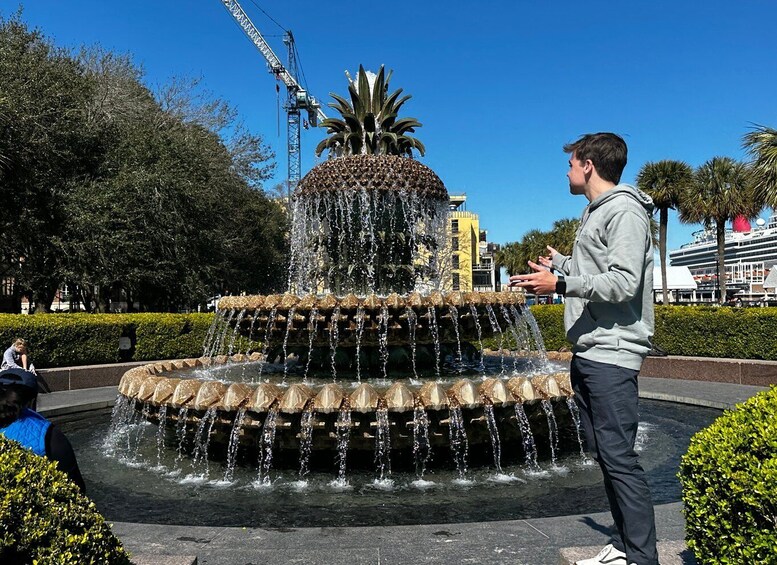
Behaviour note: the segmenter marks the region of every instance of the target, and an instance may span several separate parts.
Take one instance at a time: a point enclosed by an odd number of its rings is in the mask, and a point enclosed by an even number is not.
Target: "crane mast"
[[[289,31],[285,32],[283,40],[288,49],[288,67],[284,66],[279,58],[250,19],[237,0],[222,0],[222,3],[244,32],[265,58],[271,73],[286,85],[287,95],[284,105],[287,117],[288,188],[290,193],[295,189],[301,177],[300,140],[300,123],[301,111],[307,111],[307,122],[314,127],[326,117],[319,104],[298,82],[296,78],[298,74],[293,34]]]

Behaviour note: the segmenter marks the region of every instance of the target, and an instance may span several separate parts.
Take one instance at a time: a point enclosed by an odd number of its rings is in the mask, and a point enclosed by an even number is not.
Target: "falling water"
[[[541,405],[547,419],[549,430],[549,437],[551,452],[551,463],[555,466],[557,460],[558,444],[559,439],[558,434],[557,424],[553,410],[553,408],[550,400],[542,400]]]
[[[289,334],[293,327],[293,321],[295,312],[295,308],[293,307],[289,310],[288,314],[285,333],[282,347],[283,357],[283,383],[285,383],[287,379],[288,373],[288,360],[287,347]]]
[[[227,355],[232,356],[234,352],[234,347],[239,331],[241,322],[244,317],[246,313],[246,309],[242,309],[239,313],[235,323],[234,327],[230,341],[228,345],[228,351]]]
[[[156,441],[157,447],[157,462],[158,466],[162,466],[162,455],[164,450],[165,440],[165,434],[168,404],[163,404],[159,407],[158,416],[158,425]]]
[[[202,460],[203,470],[203,475],[207,478],[209,469],[207,458],[210,439],[217,413],[216,407],[210,407],[206,412],[198,424],[197,430],[195,436],[195,447],[192,464],[192,468],[196,471]]]
[[[510,314],[506,306],[502,305],[500,308],[501,313],[515,341],[516,353],[523,349],[523,344],[527,340],[521,339],[519,326],[511,320]],[[516,354],[513,359],[513,368],[517,373],[518,367],[517,363],[519,358]]]
[[[451,407],[449,415],[449,442],[455,462],[458,474],[460,479],[464,479],[467,473],[468,441],[464,425],[462,412],[460,407]]]
[[[428,307],[429,323],[429,329],[432,335],[433,339],[435,355],[435,369],[437,378],[439,379],[441,375],[440,358],[441,355],[439,334],[434,307]]]
[[[331,365],[333,381],[337,382],[336,361],[336,353],[339,340],[339,329],[340,307],[336,306],[332,312],[329,327],[329,336],[331,355]]]
[[[277,308],[273,307],[269,314],[265,329],[265,333],[264,342],[262,346],[262,354],[261,354],[263,361],[259,366],[258,377],[261,377],[263,371],[264,365],[270,361],[267,357],[271,339],[271,333],[277,313]]]
[[[219,329],[213,340],[213,344],[210,350],[207,352],[206,357],[213,357],[219,354],[223,351],[224,340],[227,333],[229,331],[231,322],[235,315],[236,311],[232,309],[230,309],[224,322],[223,327]]]
[[[491,305],[492,304],[487,304],[486,309],[493,333],[498,333],[500,337],[500,343],[499,347],[500,353],[500,358],[501,374],[504,374],[505,370],[504,335]]]
[[[355,352],[357,373],[357,381],[361,382],[361,361],[360,357],[361,347],[361,342],[363,334],[365,322],[365,309],[360,305],[357,310],[355,319],[356,321],[356,348]]]
[[[538,455],[534,438],[526,412],[521,402],[515,404],[516,417],[521,435],[524,449],[527,466],[533,471],[539,470],[539,466],[537,460]]]
[[[224,480],[228,482],[232,482],[236,465],[239,443],[242,429],[246,415],[246,408],[240,408],[237,412],[230,434],[227,452],[227,459]]]
[[[176,436],[178,440],[176,463],[178,463],[183,459],[185,447],[186,433],[186,428],[188,413],[188,407],[183,407],[179,409],[176,431]]]
[[[203,343],[203,357],[210,357],[214,355],[215,345],[217,341],[216,336],[220,333],[217,328],[222,328],[227,325],[226,318],[229,312],[225,310],[218,310],[209,328]]]
[[[300,423],[300,440],[299,444],[300,452],[299,459],[300,463],[299,474],[300,478],[304,478],[309,472],[309,463],[312,447],[313,425],[313,413],[312,409],[306,409],[302,415]]]
[[[493,404],[489,403],[484,403],[484,411],[489,432],[492,448],[493,457],[496,470],[498,474],[502,474],[501,461],[501,445],[499,433],[495,417]]]
[[[273,449],[275,438],[278,409],[274,407],[267,415],[262,428],[260,451],[259,478],[259,482],[264,485],[270,485],[270,480],[269,473],[272,465]]]
[[[387,476],[391,474],[390,455],[391,446],[388,413],[387,408],[382,407],[377,409],[376,413],[375,456],[375,461],[379,477],[379,480],[384,480]]]
[[[123,395],[119,395],[112,410],[111,422],[107,437],[113,437],[117,432],[119,428],[127,424],[131,416],[131,406],[134,401]]]
[[[415,311],[408,307],[406,310],[409,336],[409,341],[411,345],[411,360],[413,375],[415,379],[418,379],[416,360],[416,338],[417,316]]]
[[[336,423],[337,445],[338,482],[344,485],[346,478],[346,464],[352,424],[351,415],[351,411],[347,408],[343,407],[338,414],[338,418]]]
[[[478,311],[476,306],[474,304],[470,304],[470,309],[476,328],[479,347],[480,355],[479,367],[478,368],[480,372],[485,372],[485,368],[483,350],[484,349],[482,339],[482,329],[480,324]]]
[[[457,353],[456,366],[458,372],[462,372],[463,368],[463,357],[462,352],[459,325],[459,316],[457,308],[455,306],[451,305],[449,309],[451,320],[455,332],[457,343]]]
[[[585,452],[581,431],[581,425],[579,409],[573,397],[568,397],[566,401],[572,418],[581,455],[583,462],[587,462],[589,458],[587,456]]]
[[[378,321],[379,321],[379,356],[381,360],[383,377],[384,379],[388,378],[387,370],[388,356],[389,358],[388,349],[388,326],[389,318],[388,307],[384,304],[381,308],[381,310]]]
[[[314,339],[317,333],[318,319],[318,309],[314,307],[311,311],[308,322],[309,340],[309,346],[307,360],[304,374],[303,381],[307,382],[308,373],[313,354],[313,345]]]
[[[247,338],[249,343],[253,340],[254,329],[258,315],[259,315],[260,309],[258,308],[254,310]],[[249,365],[248,359],[243,365],[240,378],[241,383],[246,381],[246,372]]]
[[[136,434],[134,440],[132,440],[132,448],[130,451],[132,454],[131,459],[135,462],[138,458],[139,450],[148,425],[147,423],[150,418],[150,403],[145,402],[142,409],[141,416],[135,428]]]
[[[523,309],[523,315],[519,314],[518,309],[514,306],[510,306],[516,319],[520,317],[524,319],[529,326],[534,342],[534,349],[538,352],[540,360],[545,364],[548,362],[547,353],[541,333],[536,320],[527,307]]]
[[[413,452],[415,460],[416,474],[419,479],[424,477],[426,465],[430,458],[431,452],[428,433],[429,427],[429,422],[427,412],[421,407],[414,408],[413,433]]]

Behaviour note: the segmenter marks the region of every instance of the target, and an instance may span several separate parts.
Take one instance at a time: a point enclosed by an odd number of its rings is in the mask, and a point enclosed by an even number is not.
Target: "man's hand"
[[[536,272],[528,274],[511,276],[509,286],[514,287],[520,287],[525,289],[530,293],[540,295],[545,295],[554,294],[558,277],[554,275],[543,267],[529,260],[528,265]]]
[[[554,256],[559,253],[556,249],[548,245],[547,248],[549,255],[547,256],[538,256],[539,263],[543,266],[548,268],[552,268],[552,261]]]

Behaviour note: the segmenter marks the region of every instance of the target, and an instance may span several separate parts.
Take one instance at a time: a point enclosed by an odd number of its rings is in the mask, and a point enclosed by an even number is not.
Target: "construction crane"
[[[318,102],[297,81],[298,72],[294,39],[291,31],[285,31],[283,41],[288,49],[288,66],[285,67],[250,19],[237,0],[221,0],[223,4],[247,36],[263,55],[268,65],[270,73],[285,84],[287,91],[287,96],[283,106],[287,114],[288,179],[289,194],[295,189],[301,177],[300,142],[300,118],[302,110],[308,112],[304,127],[315,126],[326,118]]]

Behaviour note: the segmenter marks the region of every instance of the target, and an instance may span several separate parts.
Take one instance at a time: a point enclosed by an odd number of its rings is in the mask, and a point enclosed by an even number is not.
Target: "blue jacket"
[[[40,456],[46,456],[45,439],[46,435],[51,423],[38,413],[29,409],[25,408],[22,412],[19,418],[6,427],[0,429],[0,434],[4,435],[7,439],[14,440],[31,450],[36,454]]]

